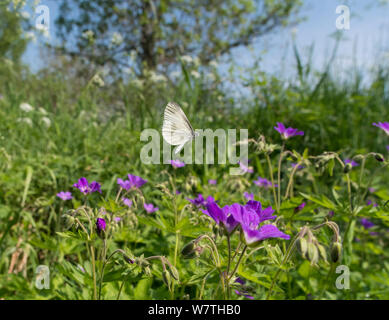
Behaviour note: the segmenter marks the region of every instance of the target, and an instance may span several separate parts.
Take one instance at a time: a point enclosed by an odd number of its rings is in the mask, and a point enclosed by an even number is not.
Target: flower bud
[[[308,246],[307,242],[305,238],[299,238],[298,241],[299,248],[302,256],[305,258],[306,258],[306,254],[307,252]]]
[[[311,242],[308,242],[308,257],[311,262],[311,265],[316,265],[316,264],[318,261],[319,257],[318,250],[315,244]]]
[[[171,275],[175,280],[179,281],[179,274],[177,269],[172,265],[169,266],[169,271]]]
[[[350,172],[352,168],[352,164],[351,163],[347,163],[344,168],[344,173],[346,174]]]
[[[190,259],[195,258],[197,253],[196,250],[196,245],[195,240],[192,240],[192,241],[185,245],[182,250],[181,253],[183,255],[184,259]]]
[[[332,244],[331,253],[331,260],[333,263],[337,263],[340,260],[341,256],[342,246],[340,242],[335,242]]]
[[[163,281],[169,289],[171,284],[171,279],[169,271],[165,269],[165,270],[162,271],[162,277]]]
[[[375,159],[380,162],[384,162],[385,159],[384,158],[382,155],[377,153],[376,155],[375,153]]]
[[[104,236],[106,228],[106,221],[102,218],[97,218],[96,222],[96,226],[97,232],[99,236]]]

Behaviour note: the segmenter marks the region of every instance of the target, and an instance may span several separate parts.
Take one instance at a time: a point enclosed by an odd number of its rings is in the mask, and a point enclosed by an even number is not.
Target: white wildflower
[[[48,114],[46,110],[43,108],[41,107],[38,109],[41,114],[43,115],[47,115]]]
[[[199,79],[200,77],[200,73],[195,70],[192,70],[191,73],[192,77],[196,78],[194,79]]]
[[[48,128],[51,126],[51,120],[47,117],[42,117],[42,119],[41,119],[44,125]]]
[[[25,112],[30,112],[34,110],[34,109],[30,104],[26,103],[21,103],[20,105],[20,109]]]
[[[185,55],[186,56],[182,56],[181,59],[184,63],[191,64],[193,62],[193,58],[191,56]]]

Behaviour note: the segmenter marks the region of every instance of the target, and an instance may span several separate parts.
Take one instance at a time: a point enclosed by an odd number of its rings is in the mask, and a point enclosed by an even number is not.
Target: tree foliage
[[[234,48],[248,45],[260,37],[281,27],[293,22],[301,5],[301,1],[289,0],[98,0],[94,1],[84,0],[63,0],[60,9],[60,13],[57,20],[58,34],[62,40],[61,51],[73,57],[82,57],[87,64],[122,66],[131,67],[137,74],[142,74],[146,68],[152,70],[161,69],[165,70],[170,66],[175,64],[181,55],[193,55],[199,58],[200,63],[205,64],[229,52]]]

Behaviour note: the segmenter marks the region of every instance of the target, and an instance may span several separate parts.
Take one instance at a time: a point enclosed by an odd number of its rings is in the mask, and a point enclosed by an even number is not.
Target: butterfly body
[[[181,151],[185,144],[195,138],[199,134],[194,131],[189,121],[179,105],[173,102],[169,102],[166,107],[164,113],[164,119],[162,129],[162,135],[165,141],[171,145],[178,146],[174,153],[177,154]]]

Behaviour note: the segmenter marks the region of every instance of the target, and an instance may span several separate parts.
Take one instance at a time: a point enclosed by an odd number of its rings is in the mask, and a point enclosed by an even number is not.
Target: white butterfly
[[[162,129],[162,135],[165,141],[171,145],[178,145],[174,153],[177,154],[181,151],[185,144],[200,134],[194,132],[193,128],[190,123],[185,114],[177,103],[169,102],[166,107],[164,113],[164,119]]]

